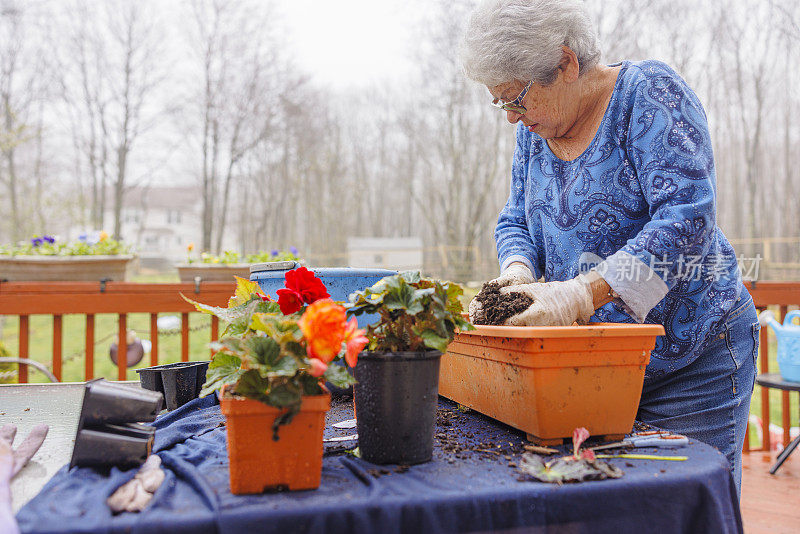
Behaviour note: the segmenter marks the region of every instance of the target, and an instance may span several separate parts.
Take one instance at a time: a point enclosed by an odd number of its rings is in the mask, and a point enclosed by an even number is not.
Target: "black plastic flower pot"
[[[155,428],[137,423],[153,421],[160,411],[163,403],[163,397],[161,393],[109,382],[101,378],[86,383],[70,466],[134,466],[143,463],[152,450]]]
[[[139,374],[140,384],[142,388],[152,391],[157,391],[163,393],[163,386],[161,378],[161,370],[157,367],[142,368],[135,371]]]
[[[209,361],[200,362],[181,362],[156,366],[137,370],[142,388],[163,392],[167,410],[171,411],[198,397],[206,378]]]
[[[98,379],[86,383],[80,417],[79,424],[81,428],[106,424],[154,421],[161,409],[163,402],[163,397],[160,393],[109,382],[103,379]]]
[[[138,466],[145,462],[152,450],[154,440],[155,428],[150,426],[132,423],[124,425],[105,425],[80,430],[77,435],[70,466],[93,467],[113,466],[122,467]]]
[[[331,394],[331,395],[335,397],[349,395],[353,395],[353,386],[348,386],[343,388],[336,386],[330,382],[325,382],[325,386]],[[352,376],[354,376],[354,369],[350,367],[344,362],[340,361],[332,362],[332,365],[337,365],[345,368],[346,371]]]
[[[199,391],[205,380],[205,374],[208,366],[208,362],[191,362],[182,366],[178,366],[162,369],[161,376],[164,390],[164,394],[167,410],[171,411],[181,406],[198,397]]]
[[[362,458],[375,464],[414,464],[426,462],[432,459],[433,443],[438,396],[439,369],[441,353],[437,351],[387,353],[361,352],[355,370],[356,383],[354,390],[359,448]]]

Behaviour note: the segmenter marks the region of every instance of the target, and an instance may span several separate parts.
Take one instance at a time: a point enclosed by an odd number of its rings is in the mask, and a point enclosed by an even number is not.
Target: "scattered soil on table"
[[[506,440],[490,441],[478,441],[472,432],[461,430],[461,424],[466,422],[469,418],[458,408],[453,409],[439,408],[437,412],[437,430],[434,438],[444,460],[453,465],[460,460],[495,461],[506,463],[511,469],[517,467],[514,457],[524,452],[524,437],[517,443]]]
[[[390,469],[388,468],[378,468],[368,469],[367,472],[369,474],[374,478],[378,478],[382,476],[389,475],[393,473],[397,473],[401,474],[407,472],[411,467],[407,465],[401,464]]]
[[[476,297],[481,306],[473,320],[474,324],[485,325],[503,325],[507,319],[525,310],[533,303],[533,299],[525,295],[518,293],[503,295],[500,291],[500,286],[495,282],[491,282],[484,285]]]
[[[637,432],[643,432],[655,430],[655,427],[647,423],[642,422],[638,420],[634,422],[632,432],[636,433]]]

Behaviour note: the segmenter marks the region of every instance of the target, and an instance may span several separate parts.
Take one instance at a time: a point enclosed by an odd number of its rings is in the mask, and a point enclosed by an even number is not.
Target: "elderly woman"
[[[738,488],[741,480],[741,455],[755,375],[759,326],[753,301],[743,285],[733,248],[716,224],[715,169],[706,116],[698,97],[677,73],[659,60],[600,65],[600,51],[593,26],[582,2],[575,0],[489,0],[480,5],[469,19],[462,45],[462,60],[467,76],[487,86],[496,106],[505,111],[509,123],[517,124],[509,197],[494,230],[502,275],[495,280],[509,299],[521,294],[534,298],[529,308],[507,320],[510,325],[571,325],[574,321],[663,324],[667,335],[659,338],[647,369],[637,419],[710,443],[727,456]],[[474,300],[469,309],[474,316],[481,306]]]

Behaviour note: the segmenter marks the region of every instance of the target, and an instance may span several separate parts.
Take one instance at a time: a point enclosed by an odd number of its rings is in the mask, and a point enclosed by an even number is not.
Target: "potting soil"
[[[513,293],[505,295],[500,292],[500,286],[495,282],[486,283],[476,297],[481,306],[473,320],[474,324],[483,325],[503,325],[507,319],[525,310],[533,303],[533,299],[526,295],[519,293]]]

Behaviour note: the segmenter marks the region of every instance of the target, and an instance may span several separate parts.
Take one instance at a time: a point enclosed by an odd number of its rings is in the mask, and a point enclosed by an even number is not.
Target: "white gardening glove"
[[[535,283],[501,288],[500,293],[509,296],[516,294],[523,294],[533,299],[533,303],[525,310],[507,319],[504,324],[514,326],[570,326],[575,322],[586,323],[595,311],[592,294],[589,283],[583,274],[573,279],[561,282]]]
[[[107,504],[114,514],[125,512],[139,512],[147,506],[155,493],[165,479],[165,473],[161,467],[161,458],[155,454],[151,454],[146,461],[132,479],[118,488],[107,500]]]
[[[0,428],[0,532],[7,534],[17,534],[19,530],[12,509],[10,486],[11,480],[28,462],[39,449],[47,434],[49,426],[42,424],[36,425],[25,439],[16,449],[12,448],[17,429],[14,425],[9,424]]]
[[[536,279],[531,271],[525,264],[518,262],[514,262],[497,278],[484,283],[481,288],[481,293],[488,284],[496,283],[499,288],[525,284],[535,283]],[[471,300],[468,308],[470,319],[474,321],[477,316],[481,306],[477,296]]]
[[[529,284],[537,281],[530,269],[524,264],[520,262],[514,262],[497,278],[486,283],[496,282],[500,288],[515,285]]]

